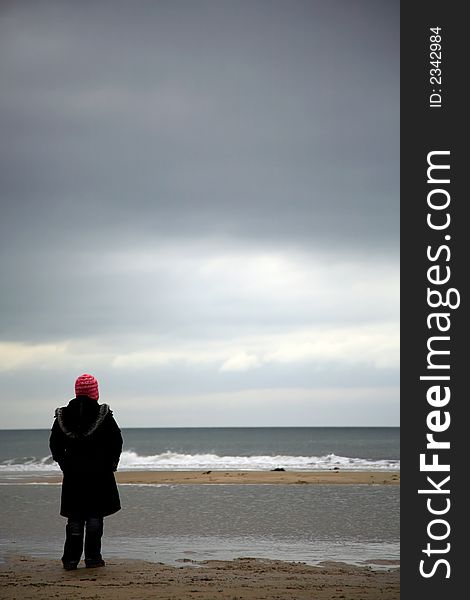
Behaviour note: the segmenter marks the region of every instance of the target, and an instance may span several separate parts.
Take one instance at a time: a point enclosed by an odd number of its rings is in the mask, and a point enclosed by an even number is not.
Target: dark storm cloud
[[[199,424],[265,424],[270,397],[295,404],[301,416],[291,415],[291,422],[306,424],[317,402],[334,399],[324,414],[341,414],[350,397],[360,408],[355,419],[370,424],[396,422],[398,322],[398,2],[365,0],[256,0],[28,1],[0,3],[0,168],[1,190],[0,249],[0,348],[2,387],[7,426],[18,426],[29,405],[25,398],[39,398],[29,425],[40,423],[51,394],[61,395],[79,371],[98,370],[108,390],[126,409],[128,393],[141,401],[151,422],[181,425],[181,414],[198,414]],[[140,417],[127,407],[128,424],[139,425]]]
[[[98,248],[118,234],[130,238],[222,234],[244,240],[283,240],[288,243],[391,249],[397,242],[398,62],[397,14],[393,2],[173,2],[69,2],[12,3],[3,9],[1,24],[3,86],[1,117],[4,145],[2,163],[4,244],[18,242],[20,252],[28,242],[45,244],[74,235]]]

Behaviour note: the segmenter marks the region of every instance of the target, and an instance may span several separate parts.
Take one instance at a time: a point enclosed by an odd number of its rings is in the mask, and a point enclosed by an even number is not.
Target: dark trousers
[[[85,564],[101,560],[101,540],[103,532],[103,517],[89,517],[87,518],[69,518],[66,527],[66,537],[62,562],[79,563],[83,550],[83,546],[85,546]]]

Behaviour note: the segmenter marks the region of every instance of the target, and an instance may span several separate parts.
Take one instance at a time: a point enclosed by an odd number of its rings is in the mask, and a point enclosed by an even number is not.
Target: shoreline
[[[9,555],[4,563],[0,564],[0,575],[2,583],[2,597],[6,600],[48,600],[54,597],[66,597],[71,600],[87,598],[100,598],[104,600],[127,600],[131,598],[149,598],[189,600],[200,598],[204,600],[256,600],[262,598],[269,600],[311,600],[312,596],[319,600],[330,600],[334,598],[346,598],[350,600],[376,600],[380,596],[381,600],[400,600],[400,570],[394,565],[376,571],[369,566],[354,566],[337,562],[324,562],[314,567],[303,563],[245,557],[229,561],[213,560],[197,562],[183,558],[181,566],[170,566],[161,563],[130,559],[108,559],[106,567],[99,569],[85,569],[82,562],[76,571],[63,571],[60,561],[21,555]]]
[[[245,484],[320,485],[324,484],[375,485],[400,485],[400,471],[346,471],[334,470],[332,471],[194,471],[116,471],[116,480],[118,484],[158,485],[201,484]],[[61,483],[63,474],[40,476],[36,475],[26,476],[17,479],[14,483]]]

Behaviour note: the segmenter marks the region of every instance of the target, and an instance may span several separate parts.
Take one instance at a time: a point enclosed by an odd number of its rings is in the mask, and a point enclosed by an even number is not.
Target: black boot
[[[64,546],[64,552],[62,558],[64,569],[68,570],[72,570],[76,569],[81,557],[83,549],[84,525],[84,521],[69,518],[66,527],[66,538]]]
[[[92,568],[103,567],[105,566],[105,562],[103,559],[93,560],[89,560],[85,559],[85,564],[87,568]]]
[[[105,563],[101,555],[101,540],[103,532],[103,517],[88,517],[86,521],[85,550],[85,564],[87,568],[92,568],[105,566]]]

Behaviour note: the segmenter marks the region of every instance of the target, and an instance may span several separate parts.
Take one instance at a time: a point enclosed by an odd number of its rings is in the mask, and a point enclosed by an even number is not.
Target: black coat
[[[106,404],[100,404],[86,396],[79,396],[69,402],[68,407],[57,408],[50,438],[50,447],[53,459],[58,462],[63,472],[63,478],[60,514],[65,517],[84,518],[91,516],[107,516],[120,510],[120,500],[114,474],[117,467],[122,449],[122,438],[120,430],[112,415],[112,412]]]

